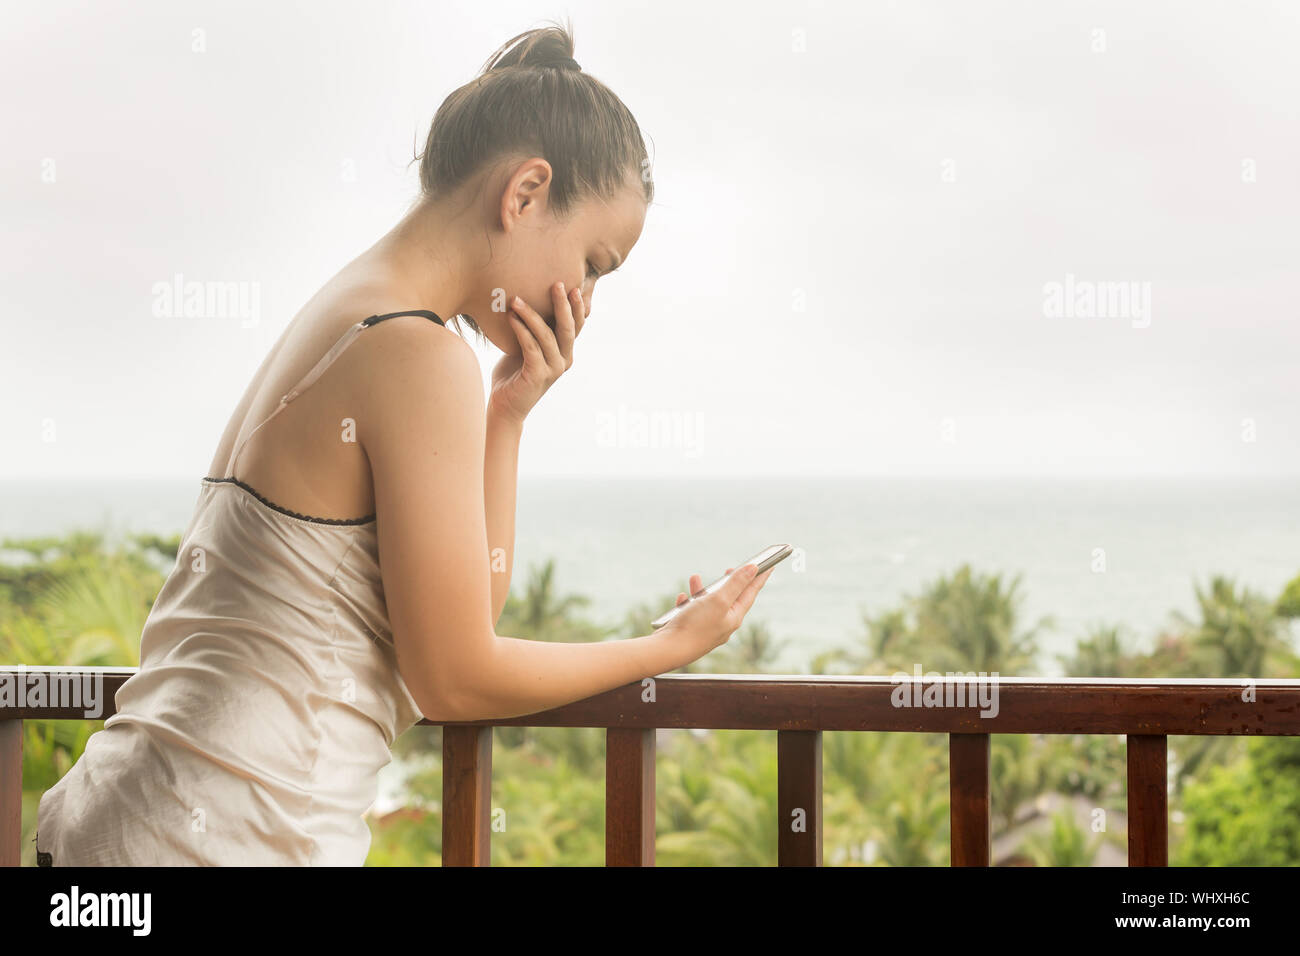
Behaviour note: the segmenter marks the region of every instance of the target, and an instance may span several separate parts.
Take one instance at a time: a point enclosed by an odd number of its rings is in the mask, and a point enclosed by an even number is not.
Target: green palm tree
[[[1181,630],[1195,668],[1194,676],[1219,677],[1262,677],[1286,676],[1290,672],[1291,650],[1284,634],[1285,626],[1275,603],[1223,576],[1214,576],[1207,586],[1195,586],[1199,621],[1175,612],[1174,619]],[[1206,768],[1225,765],[1241,757],[1243,744],[1239,739],[1226,736],[1196,736],[1171,740],[1176,759],[1175,792],[1180,793],[1188,781],[1204,774]]]
[[[1286,586],[1276,602],[1275,609],[1279,616],[1289,620],[1300,618],[1300,575],[1296,575]]]
[[[498,627],[499,632],[510,636],[535,640],[573,642],[598,640],[611,635],[611,629],[599,627],[578,616],[577,611],[590,605],[592,600],[584,595],[573,594],[559,595],[555,582],[555,559],[548,559],[540,568],[531,568],[522,598],[516,599],[513,592],[508,596]]]
[[[780,651],[789,642],[776,639],[766,624],[756,621],[746,623],[723,645],[701,659],[704,672],[719,674],[755,674],[771,672]]]
[[[1139,676],[1140,660],[1131,647],[1124,628],[1118,625],[1096,625],[1076,645],[1072,655],[1058,655],[1067,677],[1102,677],[1127,678]]]
[[[873,840],[878,853],[877,864],[891,866],[943,866],[949,863],[949,839],[950,813],[946,750],[934,744],[945,735],[899,733],[885,735],[884,790],[879,799],[868,802],[867,811],[876,831]]]
[[[1176,619],[1186,627],[1193,648],[1205,665],[1206,671],[1202,676],[1223,677],[1266,677],[1274,675],[1273,658],[1291,650],[1282,636],[1281,619],[1277,616],[1275,604],[1244,587],[1240,591],[1231,579],[1215,575],[1207,588],[1196,585],[1195,592],[1201,620],[1194,621],[1177,614]]]
[[[714,777],[705,749],[688,745],[685,754],[679,745],[669,751],[660,753],[656,762],[656,810],[657,831],[664,834],[697,832],[704,829],[706,822],[700,810],[710,794]]]
[[[676,759],[694,768],[692,775],[671,771],[680,788],[670,791],[668,820],[658,817],[660,825],[685,818],[697,824],[694,830],[675,829],[657,834],[656,857],[663,865],[690,866],[772,866],[777,862],[777,763],[775,731],[716,731],[705,737],[682,735]],[[692,781],[695,801],[688,811],[683,805],[684,796],[680,783]]]
[[[871,808],[884,806],[891,788],[890,777],[895,774],[908,772],[906,768],[895,766],[893,753],[887,750],[889,734],[876,732],[829,731],[822,734],[824,779],[823,808],[826,838],[824,852],[828,862],[870,863],[869,854],[876,852],[881,834],[876,813]]]
[[[901,651],[907,648],[911,637],[911,628],[908,623],[906,610],[899,608],[867,620],[867,628],[866,641],[869,652],[869,657],[866,663],[870,670],[865,672],[884,672],[889,669],[886,661],[898,659]]]
[[[601,775],[578,770],[563,760],[549,761],[539,773],[534,755],[518,749],[495,755],[492,791],[493,824],[503,828],[492,833],[492,865],[529,866],[601,866],[604,862],[604,781]]]
[[[890,667],[888,660],[904,661],[908,655],[911,628],[906,609],[896,608],[874,616],[861,612],[863,629],[854,643],[846,647],[838,647],[816,654],[810,665],[810,674],[867,674],[886,675],[898,670],[898,666]]]
[[[969,565],[963,565],[950,577],[940,577],[911,602],[915,624],[906,649],[911,659],[889,662],[904,667],[918,661],[934,663],[927,666],[927,670],[997,673],[1009,676],[1032,670],[1037,653],[1037,634],[1051,622],[1047,617],[1025,630],[1019,628],[1020,576],[1005,580],[1001,574],[985,575],[974,573]]]
[[[158,588],[118,561],[85,570],[77,576],[54,582],[41,598],[39,616],[42,625],[44,649],[58,658],[52,663],[76,663],[81,665],[138,667],[141,633]],[[30,655],[35,649],[30,645],[23,652]],[[30,664],[33,657],[22,658]]]

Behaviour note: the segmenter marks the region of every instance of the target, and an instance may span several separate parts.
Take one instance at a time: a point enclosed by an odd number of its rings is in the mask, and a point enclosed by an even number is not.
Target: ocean
[[[523,478],[518,489],[514,591],[521,594],[530,569],[554,557],[556,591],[590,598],[584,612],[597,622],[618,625],[630,608],[685,591],[688,575],[698,571],[707,582],[771,544],[789,543],[799,550],[776,569],[745,621],[764,623],[783,645],[776,670],[799,674],[819,651],[858,643],[865,615],[882,613],[936,578],[968,562],[976,571],[1021,576],[1022,627],[1050,615],[1051,623],[1040,634],[1040,674],[1059,675],[1056,655],[1067,653],[1091,625],[1123,624],[1144,649],[1176,610],[1195,612],[1194,584],[1221,573],[1273,599],[1300,570],[1300,481],[1292,479],[1078,480],[713,479],[709,480]],[[0,537],[28,537],[97,527],[111,537],[127,532],[177,533],[186,526],[198,492],[197,480],[0,481]]]

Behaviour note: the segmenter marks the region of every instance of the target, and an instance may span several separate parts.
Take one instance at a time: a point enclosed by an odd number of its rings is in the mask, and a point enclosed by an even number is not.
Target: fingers
[[[531,327],[513,307],[507,313],[510,326],[520,344],[525,367],[546,366],[546,360],[536,336]]]
[[[580,288],[574,288],[569,291],[569,296],[571,308],[575,319],[575,336],[580,333],[587,317],[587,307]]]
[[[573,343],[576,336],[576,323],[569,296],[562,281],[558,281],[550,288],[555,318],[555,336],[564,371],[571,367],[573,361],[572,356]]]
[[[513,311],[533,334],[545,363],[557,375],[566,369],[565,359],[560,354],[557,340],[542,316],[516,295],[512,300]]]
[[[679,593],[676,601],[677,605],[683,604],[690,600],[689,595],[701,590],[702,586],[702,577],[698,574],[693,574],[688,580],[688,585],[689,591]]]
[[[748,563],[730,575],[727,581],[717,592],[723,602],[723,607],[729,607],[733,605],[753,579],[757,569],[753,563]]]
[[[756,565],[750,563],[737,570],[728,567],[727,572],[731,577],[711,596],[717,600],[725,614],[741,619],[754,602],[758,593],[772,573],[771,568],[758,575]],[[702,577],[698,574],[692,574],[688,582],[689,592],[678,592],[676,606],[681,606],[690,600],[689,596],[698,593],[702,588]]]
[[[744,589],[732,604],[732,610],[743,617],[752,606],[759,592],[770,576],[774,569],[770,568],[761,574],[756,576]]]

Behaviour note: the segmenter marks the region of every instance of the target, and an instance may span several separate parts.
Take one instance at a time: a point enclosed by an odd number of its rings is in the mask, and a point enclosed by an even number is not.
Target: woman
[[[604,643],[537,643],[494,634],[510,588],[517,454],[524,418],[572,360],[573,342],[592,313],[595,282],[625,261],[639,237],[653,189],[638,123],[615,95],[576,64],[569,32],[551,27],[516,36],[493,55],[478,78],[448,96],[434,118],[420,166],[422,196],[405,219],[326,284],[292,321],[259,369],[221,439],[172,570],[141,633],[141,668],[116,694],[117,711],[89,741],[81,759],[40,801],[36,842],[41,865],[362,865],[370,845],[367,811],[394,739],[423,717],[436,722],[506,718],[546,710],[686,665],[728,640],[768,577],[747,564],[723,587],[648,636]],[[442,319],[465,323],[503,351],[486,400],[476,355]]]

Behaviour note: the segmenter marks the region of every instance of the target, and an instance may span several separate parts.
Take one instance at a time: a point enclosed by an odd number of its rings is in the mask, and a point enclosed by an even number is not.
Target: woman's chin
[[[502,327],[494,323],[490,325],[479,323],[480,329],[489,342],[500,351],[507,354],[516,355],[522,355],[522,347],[510,327]]]

